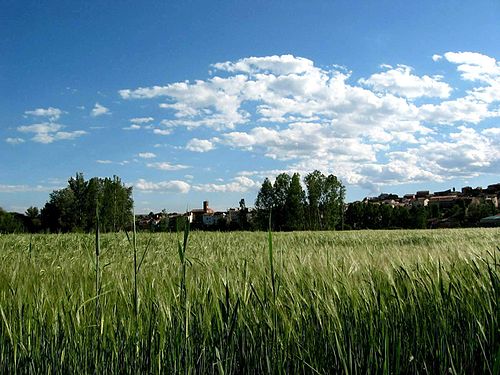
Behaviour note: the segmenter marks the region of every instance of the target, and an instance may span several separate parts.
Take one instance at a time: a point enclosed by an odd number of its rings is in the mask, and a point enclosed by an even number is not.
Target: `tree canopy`
[[[68,181],[68,186],[62,189],[53,191],[50,195],[49,200],[41,211],[42,226],[52,232],[90,231],[95,230],[97,213],[99,216],[101,231],[116,231],[124,229],[132,224],[133,215],[132,187],[126,187],[117,175],[112,178],[102,178],[94,177],[86,182],[82,173],[77,173],[75,177],[71,177]]]
[[[343,211],[345,195],[345,189],[340,180],[334,175],[326,176],[317,170],[305,176],[304,180],[305,192],[299,174],[295,173],[291,176],[286,173],[282,173],[277,176],[273,185],[267,177],[263,183],[256,199],[255,206],[257,213],[257,226],[261,229],[267,229],[270,212],[272,230],[294,230],[307,229],[311,230],[330,229],[341,229],[343,220]]]

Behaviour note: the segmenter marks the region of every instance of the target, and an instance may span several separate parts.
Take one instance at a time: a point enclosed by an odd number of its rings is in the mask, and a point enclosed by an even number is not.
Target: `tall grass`
[[[98,205],[96,205],[96,216],[95,239],[95,301],[96,339],[97,343],[94,357],[95,359],[95,366],[96,372],[99,372],[99,354],[101,351],[101,343],[100,320],[99,300],[100,290],[100,268],[99,264],[100,250],[100,231],[99,224]]]
[[[99,289],[96,293],[96,237],[81,234],[65,235],[0,236],[0,373],[338,373],[411,374],[415,373],[500,374],[500,249],[500,229],[476,230],[282,233],[217,233],[185,232],[180,242],[176,234],[137,234],[135,267],[126,236],[120,233],[100,235],[99,262],[106,265],[100,268]],[[33,249],[30,260],[26,251],[31,241]],[[96,331],[101,343],[96,354]],[[92,305],[99,297],[99,310]]]

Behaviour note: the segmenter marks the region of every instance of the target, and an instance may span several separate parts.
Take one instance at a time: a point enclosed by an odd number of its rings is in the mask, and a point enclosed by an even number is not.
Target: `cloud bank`
[[[448,52],[431,56],[436,65],[456,72],[466,88],[461,90],[441,75],[422,73],[407,65],[383,65],[379,71],[353,82],[349,70],[337,66],[319,67],[310,59],[291,55],[252,57],[212,64],[210,76],[203,80],[176,82],[164,85],[120,90],[119,94],[123,100],[157,100],[167,117],[154,132],[167,135],[180,128],[191,130],[203,128],[205,134],[213,134],[205,139],[195,136],[186,142],[185,149],[193,152],[206,153],[218,148],[227,148],[260,155],[285,163],[286,169],[306,172],[317,169],[338,175],[348,183],[363,186],[446,180],[454,178],[467,178],[486,173],[497,173],[500,162],[500,142],[498,134],[500,111],[500,63],[494,58],[474,52]],[[213,191],[233,191],[226,184],[214,185],[209,188]],[[151,163],[150,167],[169,170],[169,166]]]

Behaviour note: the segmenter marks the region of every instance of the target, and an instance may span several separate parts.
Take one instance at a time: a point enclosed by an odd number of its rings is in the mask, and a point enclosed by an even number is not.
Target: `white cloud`
[[[500,64],[493,58],[479,53],[471,52],[448,52],[443,55],[449,62],[458,64],[457,70],[460,72],[463,79],[473,81],[482,81],[488,83],[492,83],[500,78]]]
[[[95,106],[94,107],[91,112],[91,116],[93,117],[97,117],[102,115],[111,114],[110,110],[104,106],[96,102]]]
[[[140,117],[138,118],[131,118],[130,121],[131,123],[136,124],[145,124],[154,121],[154,118],[152,117]]]
[[[300,74],[309,71],[313,66],[313,62],[308,59],[291,55],[283,55],[279,56],[275,55],[274,56],[258,57],[250,57],[241,59],[235,62],[225,61],[227,62],[212,64],[215,69],[231,72],[237,72],[252,73],[267,72],[279,75],[288,74]]]
[[[374,145],[363,143],[360,139],[353,137],[345,137],[336,135],[334,126],[328,124],[306,123],[295,123],[283,130],[276,130],[263,127],[257,127],[248,132],[230,132],[222,135],[220,142],[227,145],[248,150],[263,150],[264,154],[272,159],[285,160],[311,158],[361,161],[372,161],[376,158]]]
[[[183,181],[175,180],[169,181],[153,182],[147,181],[143,179],[139,179],[134,185],[135,188],[139,190],[148,192],[149,191],[161,192],[182,193],[184,194],[189,192],[191,186],[187,183]]]
[[[180,170],[189,168],[189,166],[180,164],[173,164],[166,162],[154,162],[156,163],[151,163],[145,164],[148,166],[147,167],[161,170],[172,171]]]
[[[156,158],[156,154],[155,154],[151,152],[143,152],[145,153],[140,153],[139,152],[138,157],[145,159],[149,159]]]
[[[224,193],[231,192],[246,192],[250,190],[255,190],[259,188],[261,184],[252,180],[245,176],[238,176],[233,179],[233,181],[226,184],[211,184],[213,183],[205,184],[201,184],[192,186],[194,191],[203,192],[220,192]]]
[[[355,178],[349,182],[364,186],[371,185],[398,184],[429,181],[443,181],[447,179],[473,177],[483,173],[493,173],[500,168],[500,143],[493,138],[480,134],[473,129],[461,126],[458,131],[450,134],[440,141],[432,139],[416,146],[402,151],[391,151],[386,154],[388,161],[384,163],[370,163],[354,166],[351,176]]]
[[[500,137],[500,127],[495,127],[497,128],[488,128],[483,130],[482,133],[483,134],[487,136],[496,137]]]
[[[153,128],[153,133],[158,135],[167,136],[165,135],[170,135],[172,131],[169,129],[161,129],[155,128],[154,130]]]
[[[22,138],[16,137],[15,138],[9,137],[5,139],[6,142],[13,145],[24,143],[26,141]]]
[[[247,113],[239,108],[241,103],[239,92],[247,79],[244,75],[224,78],[215,77],[207,81],[183,82],[174,83],[163,87],[141,88],[134,90],[123,90],[119,93],[126,99],[144,99],[158,97],[167,97],[175,103],[161,103],[160,107],[174,112],[175,119],[163,121],[164,125],[172,127],[181,126],[192,128],[199,126],[206,126],[216,128],[233,128],[237,124],[247,122]]]
[[[25,112],[26,115],[28,115],[40,117],[47,117],[50,121],[54,121],[59,119],[59,118],[64,112],[61,110],[57,108],[50,107],[45,109],[43,108],[38,108],[34,110],[26,111]]]
[[[463,80],[471,81],[473,88],[461,89],[454,84],[453,96],[450,100],[451,86],[442,76],[414,74],[411,68],[405,65],[383,66],[383,70],[357,82],[350,82],[350,74],[346,69],[336,66],[321,68],[308,59],[291,55],[252,57],[213,64],[215,70],[209,79],[177,82],[159,86],[120,90],[123,99],[138,99],[165,98],[161,106],[170,116],[161,122],[165,129],[152,129],[155,134],[171,134],[174,127],[184,127],[190,130],[205,126],[213,134],[206,139],[193,138],[186,143],[185,150],[203,152],[224,146],[287,162],[284,169],[302,172],[318,169],[338,175],[349,183],[361,185],[433,180],[490,171],[499,163],[500,158],[494,150],[498,145],[498,134],[492,130],[482,132],[466,130],[485,120],[500,117],[500,64],[492,57],[470,52],[448,52],[442,55],[432,55],[433,60],[456,64]],[[209,191],[229,191],[237,180],[226,184],[208,184]],[[456,166],[452,160],[460,160],[464,167]],[[150,167],[160,168],[160,163],[151,163]],[[459,137],[469,137],[469,143],[462,141]],[[167,162],[164,169],[171,170],[172,165]],[[446,151],[453,155],[452,159],[446,158]],[[202,189],[201,185],[194,185],[193,190]]]
[[[208,140],[205,140],[194,138],[187,143],[186,148],[188,150],[194,152],[206,152],[211,150],[215,148],[212,142]]]
[[[95,161],[99,164],[111,164],[114,163],[110,160],[97,160]]]
[[[420,77],[412,74],[412,69],[404,65],[399,65],[395,68],[390,68],[384,72],[373,74],[367,79],[361,79],[358,81],[362,84],[372,88],[378,92],[386,92],[412,99],[422,97],[431,97],[448,98],[451,92],[451,87],[446,83],[441,81],[442,77],[438,76],[431,77],[426,75]]]
[[[61,129],[63,126],[59,124],[53,123],[41,123],[37,124],[20,126],[17,129],[18,131],[26,133],[54,133]]]
[[[65,140],[72,140],[88,133],[85,131],[78,131],[66,132],[62,131],[64,132],[58,132],[52,135],[52,139],[49,143],[54,141]]]
[[[59,131],[65,126],[51,122],[49,123],[42,123],[30,125],[20,126],[16,129],[19,131],[25,133],[34,133],[34,136],[30,139],[35,142],[47,144],[51,143],[55,141],[66,140],[70,140],[75,139],[83,135],[87,134],[87,132],[80,130],[68,132],[66,131]]]
[[[439,76],[415,76],[409,67],[402,65],[392,68],[386,66],[387,70],[360,81],[373,91],[348,84],[349,75],[338,69],[324,70],[314,66],[312,60],[286,55],[242,59],[237,61],[214,64],[216,68],[234,74],[227,77],[213,77],[205,81],[179,82],[167,85],[120,92],[124,98],[142,99],[163,96],[168,98],[170,102],[161,104],[162,107],[173,111],[174,118],[161,121],[167,128],[182,126],[191,129],[204,126],[220,131],[234,128],[239,125],[249,123],[251,116],[242,105],[249,104],[256,106],[255,119],[260,122],[289,123],[311,121],[331,121],[346,129],[359,129],[373,126],[381,128],[396,128],[402,123],[418,122],[418,111],[422,112],[421,120],[435,123],[467,121],[474,122],[479,118],[499,115],[489,109],[488,104],[500,99],[500,85],[493,87],[478,87],[466,96],[440,103],[424,103],[421,109],[406,99],[430,97],[448,98],[452,88]],[[462,61],[453,54],[446,53],[446,59],[457,62]],[[449,113],[444,116],[440,114],[441,110]],[[372,133],[382,133],[378,130]]]
[[[136,124],[131,124],[131,125],[127,127],[124,127],[121,129],[126,130],[137,130],[141,129],[141,126]]]
[[[32,186],[28,185],[16,185],[0,184],[0,193],[12,193],[33,192],[49,192],[53,190],[53,187],[49,187],[41,185]]]
[[[430,123],[451,125],[458,122],[467,122],[476,124],[489,117],[495,117],[499,115],[490,111],[488,103],[483,101],[479,101],[470,96],[464,97],[449,101],[444,101],[438,104],[423,104],[419,109],[419,118],[424,121]]]

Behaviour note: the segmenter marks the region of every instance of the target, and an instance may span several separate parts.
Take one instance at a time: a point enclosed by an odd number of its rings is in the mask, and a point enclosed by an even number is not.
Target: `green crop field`
[[[191,232],[185,249],[182,234],[137,234],[134,269],[134,240],[123,233],[101,235],[96,258],[96,234],[38,235],[0,235],[0,374],[142,373],[254,373],[445,374],[500,374],[500,229],[470,229],[464,230],[319,232],[272,233],[272,247],[267,233],[219,233]]]

